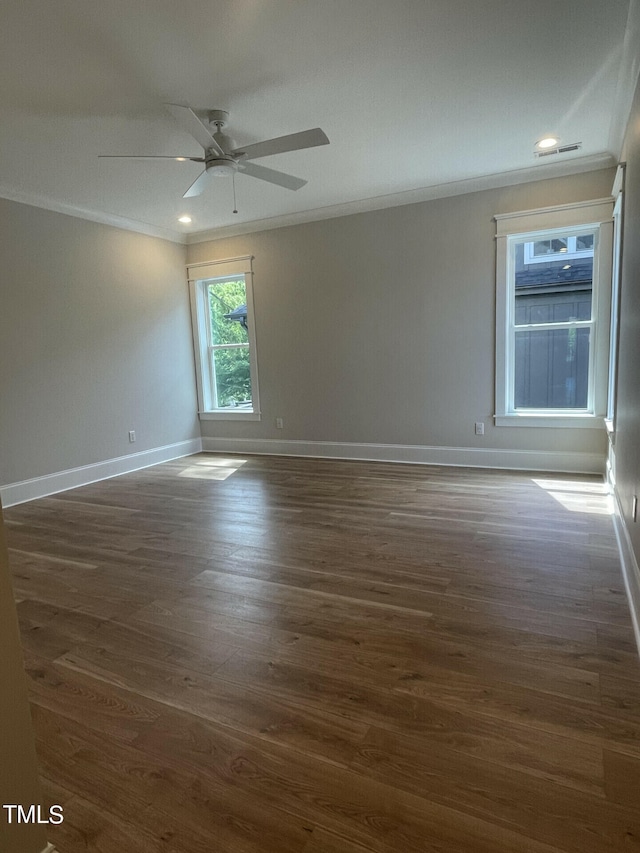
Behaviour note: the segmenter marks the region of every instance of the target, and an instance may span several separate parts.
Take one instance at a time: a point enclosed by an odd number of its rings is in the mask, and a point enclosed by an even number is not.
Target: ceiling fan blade
[[[208,184],[210,176],[208,174],[206,170],[200,174],[183,195],[183,198],[188,198],[200,195],[204,190]]]
[[[234,155],[244,154],[246,160],[255,159],[281,153],[329,144],[329,140],[323,131],[319,128],[309,130],[276,138],[238,148],[234,151]]]
[[[240,172],[267,182],[292,190],[297,190],[307,184],[307,181],[287,174],[252,163],[245,163],[241,162],[239,165]]]
[[[98,155],[98,159],[128,159],[143,160],[166,159],[182,162],[182,161],[205,162],[205,158],[194,157],[186,155]]]
[[[221,156],[226,156],[223,150],[213,137],[209,129],[190,107],[174,104],[165,104],[165,106],[173,116],[190,135],[194,137],[205,150],[212,149]]]

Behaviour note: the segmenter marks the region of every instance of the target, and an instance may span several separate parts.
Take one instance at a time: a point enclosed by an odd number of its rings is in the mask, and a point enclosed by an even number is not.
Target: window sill
[[[250,421],[257,421],[261,420],[261,412],[235,410],[220,410],[218,411],[201,411],[198,413],[200,420],[227,420]]]
[[[615,439],[616,435],[615,430],[615,426],[613,420],[605,417],[605,426],[609,442],[611,446],[615,446]]]
[[[494,426],[549,428],[596,429],[604,429],[604,420],[602,416],[596,416],[588,414],[565,415],[551,414],[512,414],[494,415]]]

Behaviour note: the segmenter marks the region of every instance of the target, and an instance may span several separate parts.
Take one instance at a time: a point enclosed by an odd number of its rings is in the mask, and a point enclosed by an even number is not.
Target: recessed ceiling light
[[[182,215],[184,216],[179,217],[178,221],[184,224],[190,224],[192,221],[191,217],[187,215]]]
[[[185,162],[187,158],[183,157],[175,157],[175,160],[179,162]]]
[[[536,144],[537,149],[545,150],[557,146],[559,142],[559,138],[552,136],[541,138]]]

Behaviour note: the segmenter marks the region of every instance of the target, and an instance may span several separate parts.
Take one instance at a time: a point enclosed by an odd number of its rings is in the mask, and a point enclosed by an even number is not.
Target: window
[[[529,426],[602,426],[606,408],[609,304],[608,268],[611,252],[611,201],[603,201],[496,217],[498,224],[497,250],[496,425]]]
[[[188,270],[190,284],[199,403],[200,418],[247,419],[259,419],[256,348],[253,308],[251,258],[240,258],[230,260],[191,265]]]
[[[535,241],[509,238],[510,255],[509,338],[513,340],[514,359],[513,368],[513,407],[515,411],[554,409],[568,409],[583,412],[590,411],[589,392],[590,362],[595,334],[595,322],[593,308],[593,282],[594,233],[562,237],[562,243],[575,245],[581,238],[592,246],[578,261],[564,263],[565,257],[556,261],[551,253],[545,263],[536,262],[533,268],[530,260],[532,247],[559,242],[549,235],[537,235]]]

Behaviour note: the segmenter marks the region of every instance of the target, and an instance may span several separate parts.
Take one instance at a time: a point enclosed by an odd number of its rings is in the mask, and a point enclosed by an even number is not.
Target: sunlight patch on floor
[[[205,459],[199,460],[192,465],[180,472],[178,476],[192,479],[225,480],[233,474],[246,463],[246,459],[217,457],[213,459]]]
[[[577,512],[604,515],[611,515],[613,510],[611,498],[606,483],[592,483],[577,481],[532,478],[532,482],[543,489],[566,509],[572,512]]]

